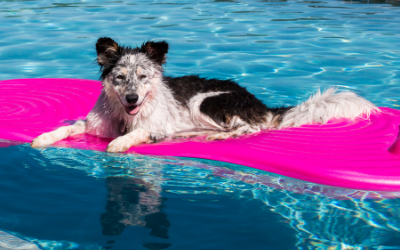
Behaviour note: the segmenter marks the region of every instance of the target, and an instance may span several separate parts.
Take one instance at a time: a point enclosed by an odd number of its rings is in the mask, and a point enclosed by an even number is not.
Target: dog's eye
[[[140,75],[139,78],[141,80],[145,79],[147,76],[145,75]]]
[[[122,80],[124,77],[121,75],[119,75],[115,78]]]

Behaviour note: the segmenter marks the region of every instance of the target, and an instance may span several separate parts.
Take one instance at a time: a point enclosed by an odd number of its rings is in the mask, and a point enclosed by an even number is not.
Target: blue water
[[[42,249],[315,249],[400,249],[400,198],[387,198],[397,194],[365,192],[321,186],[235,165],[203,160],[148,157],[56,148],[34,150],[25,144],[0,148],[0,230],[14,236],[27,244],[33,244]],[[94,45],[98,37],[110,36],[127,45],[137,45],[148,39],[169,41],[170,46],[165,73],[174,76],[192,74],[236,80],[269,105],[295,105],[319,88],[337,86],[344,90],[351,89],[380,106],[400,108],[400,14],[399,1],[313,1],[262,0],[258,1],[213,0],[193,1],[172,0],[168,1],[8,1],[0,1],[0,79],[62,77],[98,79]],[[0,239],[0,250],[7,240]]]

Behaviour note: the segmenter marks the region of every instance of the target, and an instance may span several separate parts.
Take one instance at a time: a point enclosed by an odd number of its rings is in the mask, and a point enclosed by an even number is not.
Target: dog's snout
[[[137,94],[128,94],[130,95],[126,95],[126,101],[130,104],[134,104],[138,101],[139,97]]]

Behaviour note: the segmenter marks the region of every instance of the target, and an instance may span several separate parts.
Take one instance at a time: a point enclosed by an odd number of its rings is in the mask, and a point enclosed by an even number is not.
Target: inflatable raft
[[[141,145],[131,148],[128,153],[152,155],[203,158],[243,165],[294,178],[320,184],[364,190],[385,191],[400,191],[400,141],[399,136],[400,110],[381,108],[382,113],[371,115],[370,119],[360,118],[352,121],[341,119],[329,121],[326,125],[308,125],[297,128],[267,131],[237,139],[208,142],[192,140],[188,141],[175,141]],[[72,79],[20,79],[0,81],[0,139],[26,142],[30,142],[38,135],[72,123],[79,119],[84,119],[95,103],[101,91],[100,81]],[[87,135],[78,135],[56,143],[55,146],[70,147],[104,151],[111,139],[103,139]]]

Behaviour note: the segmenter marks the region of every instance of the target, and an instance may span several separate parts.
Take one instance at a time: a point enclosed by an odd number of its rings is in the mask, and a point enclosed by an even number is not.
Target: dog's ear
[[[141,47],[141,51],[147,55],[152,60],[160,65],[164,64],[166,61],[166,54],[168,53],[168,49],[169,47],[168,43],[164,41],[156,42],[150,41],[146,41]]]
[[[96,44],[97,57],[97,61],[100,66],[102,67],[106,67],[110,65],[115,64],[118,60],[120,56],[120,51],[118,43],[116,43],[113,39],[106,37],[102,37],[100,38],[99,38]]]

